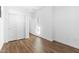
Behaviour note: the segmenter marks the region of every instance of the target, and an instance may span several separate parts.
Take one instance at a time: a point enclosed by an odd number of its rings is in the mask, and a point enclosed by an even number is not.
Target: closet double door
[[[25,16],[23,15],[10,13],[8,15],[8,37],[9,37],[8,41],[18,40],[19,39],[23,39],[25,36]]]

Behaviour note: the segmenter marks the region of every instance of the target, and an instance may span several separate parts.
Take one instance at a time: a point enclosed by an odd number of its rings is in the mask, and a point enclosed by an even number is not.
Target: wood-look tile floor
[[[23,39],[14,41],[10,41],[10,42],[4,44],[1,50],[2,53],[74,53],[79,52],[79,49],[73,48],[62,44],[55,41],[51,42],[45,39],[38,37],[34,35],[30,34],[30,38],[28,39]]]

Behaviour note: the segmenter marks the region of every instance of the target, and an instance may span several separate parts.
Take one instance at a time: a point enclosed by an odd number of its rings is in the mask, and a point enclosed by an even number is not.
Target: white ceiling
[[[11,9],[19,11],[26,13],[27,11],[29,13],[38,11],[40,9],[44,7],[42,6],[43,7],[39,6],[8,6],[9,11]]]

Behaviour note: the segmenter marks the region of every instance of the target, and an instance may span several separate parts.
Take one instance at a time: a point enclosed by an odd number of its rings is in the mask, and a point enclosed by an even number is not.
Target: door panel
[[[24,38],[25,33],[24,28],[24,16],[22,15],[9,13],[9,26],[8,24],[9,28],[9,40],[7,41],[10,41],[20,39]]]
[[[8,27],[8,37],[9,37],[8,41],[16,40],[17,36],[17,34],[16,29],[17,31],[16,24],[16,15],[14,14],[8,14],[9,17],[8,22],[9,22]]]
[[[17,39],[19,39],[24,38],[25,34],[25,29],[24,31],[25,27],[24,15],[16,15],[16,20],[17,18],[16,22],[17,28]]]

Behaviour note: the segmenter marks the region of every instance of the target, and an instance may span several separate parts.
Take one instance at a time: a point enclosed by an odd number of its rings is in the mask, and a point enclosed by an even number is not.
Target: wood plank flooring
[[[10,42],[4,44],[1,50],[2,53],[78,53],[79,51],[79,49],[74,48],[60,43],[55,41],[51,42],[45,39],[38,37],[34,35],[30,34],[30,38],[28,39],[22,39],[14,41],[10,41]]]

